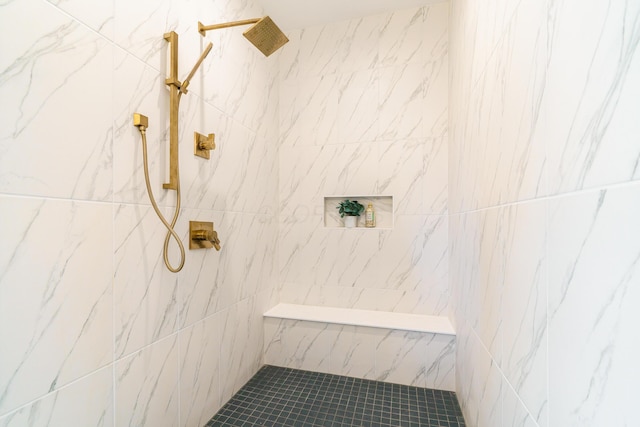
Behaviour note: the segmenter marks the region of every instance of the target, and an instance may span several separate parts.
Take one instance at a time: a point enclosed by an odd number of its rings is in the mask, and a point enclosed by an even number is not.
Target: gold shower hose
[[[146,136],[146,130],[145,126],[137,126],[142,136],[143,154],[143,158],[145,181],[149,198],[156,213],[168,231],[164,243],[163,253],[165,266],[172,272],[177,273],[183,268],[185,261],[185,250],[183,244],[174,229],[177,220],[181,205],[181,196],[179,174],[176,182],[177,186],[177,196],[176,207],[171,224],[170,225],[164,216],[160,211],[153,195],[150,183],[148,165],[147,145]],[[168,246],[170,237],[173,237],[179,246],[181,259],[178,267],[174,269],[171,265],[168,258]]]

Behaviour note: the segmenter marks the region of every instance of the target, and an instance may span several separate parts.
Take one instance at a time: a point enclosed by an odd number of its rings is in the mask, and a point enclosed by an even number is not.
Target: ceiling
[[[443,2],[443,0],[258,0],[266,12],[277,24],[281,28],[285,30],[302,28],[357,18],[380,13]]]

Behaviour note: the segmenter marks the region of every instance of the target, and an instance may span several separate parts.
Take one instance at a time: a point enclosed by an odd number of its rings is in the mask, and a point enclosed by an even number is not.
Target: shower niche
[[[364,212],[359,217],[356,229],[372,230],[379,229],[389,229],[393,228],[394,219],[393,216],[393,196],[379,195],[334,195],[334,196],[324,196],[324,210],[323,214],[324,220],[324,226],[327,228],[344,228],[344,222],[339,213],[337,207],[341,201],[347,199],[352,201],[356,200],[366,208],[370,202],[373,206],[376,217],[376,228],[366,228]]]

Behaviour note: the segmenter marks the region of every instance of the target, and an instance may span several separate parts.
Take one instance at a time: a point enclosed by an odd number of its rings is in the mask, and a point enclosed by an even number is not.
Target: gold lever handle
[[[214,230],[212,222],[190,221],[189,225],[190,231],[190,244],[189,249],[215,248],[219,252],[221,248],[217,232]]]

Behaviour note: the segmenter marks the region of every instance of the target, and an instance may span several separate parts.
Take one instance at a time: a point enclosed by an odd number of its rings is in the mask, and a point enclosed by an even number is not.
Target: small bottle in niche
[[[375,213],[372,204],[370,203],[366,209],[365,214],[365,227],[372,228],[376,226],[375,215]]]

